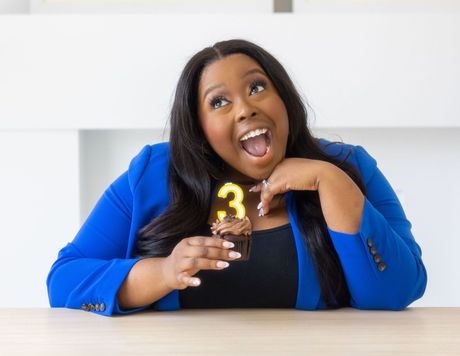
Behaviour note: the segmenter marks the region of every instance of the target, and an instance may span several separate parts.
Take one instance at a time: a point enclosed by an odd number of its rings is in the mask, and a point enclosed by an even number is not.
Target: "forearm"
[[[121,309],[129,309],[144,306],[153,303],[172,291],[165,283],[162,276],[162,265],[164,258],[145,258],[136,263],[130,271],[120,288],[117,294],[117,298]]]
[[[339,168],[329,163],[325,163],[321,170],[319,171],[317,185],[322,211],[329,228],[336,231],[350,234],[354,234],[358,232],[360,227],[365,198],[359,188],[347,174]]]

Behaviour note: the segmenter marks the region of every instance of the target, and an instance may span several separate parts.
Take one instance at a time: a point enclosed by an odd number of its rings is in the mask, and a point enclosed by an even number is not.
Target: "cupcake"
[[[251,239],[252,225],[248,217],[246,216],[242,219],[238,218],[234,215],[228,215],[223,218],[223,221],[216,220],[211,227],[211,231],[214,237],[223,239],[234,243],[235,247],[231,249],[242,254],[242,257],[234,261],[245,261],[249,260],[251,245]]]

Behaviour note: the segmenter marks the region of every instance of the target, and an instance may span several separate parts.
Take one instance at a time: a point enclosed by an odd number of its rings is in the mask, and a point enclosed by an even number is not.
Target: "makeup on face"
[[[201,76],[199,86],[199,101],[198,110],[200,122],[207,140],[216,153],[225,161],[232,176],[230,179],[249,179],[261,180],[268,177],[276,165],[284,159],[286,148],[288,132],[288,118],[285,106],[268,76],[254,59],[244,54],[233,54],[218,60],[205,67]]]

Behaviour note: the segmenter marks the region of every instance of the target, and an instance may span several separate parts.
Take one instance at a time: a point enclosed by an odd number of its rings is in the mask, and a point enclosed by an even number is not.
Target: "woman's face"
[[[240,180],[261,180],[269,177],[275,166],[283,160],[285,156],[289,128],[287,111],[273,84],[258,63],[250,57],[243,54],[233,54],[212,63],[205,68],[200,79],[198,97],[198,114],[201,125],[207,140],[216,153],[228,164],[226,168],[229,178]]]

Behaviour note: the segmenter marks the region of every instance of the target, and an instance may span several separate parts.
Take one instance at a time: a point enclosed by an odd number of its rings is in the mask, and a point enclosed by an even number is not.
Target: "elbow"
[[[410,303],[406,300],[387,296],[383,298],[382,296],[371,296],[365,297],[361,296],[357,298],[352,298],[351,305],[353,308],[367,310],[383,310],[400,311],[405,309]]]
[[[61,307],[67,307],[67,303],[68,297],[72,291],[73,287],[72,277],[68,270],[66,272],[66,267],[76,258],[68,258],[64,259],[59,259],[55,261],[50,270],[47,276],[46,281],[47,290],[48,294],[48,298],[50,307],[54,308]]]
[[[393,295],[386,295],[385,297],[379,296],[373,296],[353,298],[352,297],[351,304],[352,308],[367,310],[379,310],[400,311],[405,309],[405,308],[414,301],[403,297],[396,293]]]
[[[426,273],[420,275],[413,283],[409,283],[403,288],[394,291],[389,299],[388,298],[387,310],[393,310],[398,311],[403,310],[415,301],[421,298],[424,293],[426,288],[427,282]],[[409,286],[410,288],[406,287]]]
[[[427,283],[426,272],[420,274],[417,278],[415,282],[397,285],[393,284],[385,285],[380,288],[370,288],[372,292],[365,290],[351,298],[351,306],[358,309],[373,310],[383,310],[400,311],[405,309],[412,303],[423,296]]]
[[[53,268],[49,273],[46,281],[48,296],[49,304],[51,308],[64,307],[65,307],[65,302],[59,287],[55,282],[54,273]]]
[[[48,298],[50,307],[67,307],[69,295],[71,294],[76,285],[80,282],[72,272],[73,262],[78,260],[81,256],[73,245],[74,244],[69,243],[59,251],[57,260],[52,265],[46,279]]]
[[[427,273],[423,264],[420,260],[417,265],[416,271],[413,275],[413,279],[402,281],[398,289],[394,291],[394,297],[391,303],[392,310],[400,310],[404,309],[412,303],[417,300],[421,298],[424,294],[426,289],[427,283]]]

